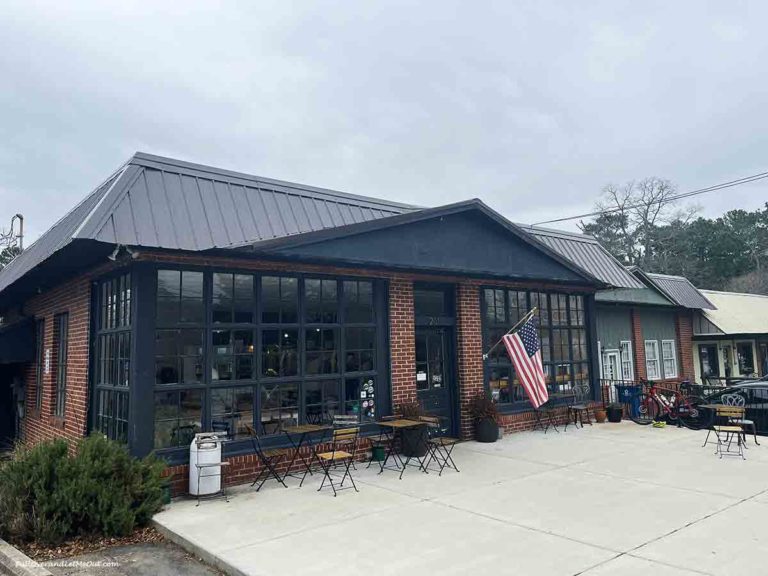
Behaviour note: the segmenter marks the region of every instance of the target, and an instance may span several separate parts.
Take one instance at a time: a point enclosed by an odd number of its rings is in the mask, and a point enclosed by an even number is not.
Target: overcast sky
[[[0,227],[16,212],[23,212],[32,241],[137,150],[282,179],[423,205],[437,205],[477,196],[515,222],[533,222],[589,211],[604,184],[653,175],[671,179],[685,191],[768,170],[767,2],[750,2],[452,2],[217,2],[44,2],[4,0],[0,24]],[[768,199],[768,179],[762,183],[698,197],[706,217],[734,208],[756,209]]]

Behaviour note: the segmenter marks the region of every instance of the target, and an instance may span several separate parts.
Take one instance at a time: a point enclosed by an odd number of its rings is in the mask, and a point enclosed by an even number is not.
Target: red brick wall
[[[42,440],[60,437],[70,440],[81,438],[86,433],[88,396],[88,367],[91,281],[89,276],[81,276],[33,298],[24,305],[24,313],[45,321],[44,350],[49,350],[50,366],[47,373],[43,372],[42,391],[42,406],[39,412],[35,409],[36,379],[36,363],[29,363],[25,369],[26,397],[26,416],[23,423],[24,441],[33,444]],[[54,416],[57,365],[56,340],[58,335],[54,325],[54,316],[63,312],[69,312],[69,332],[65,412],[63,418]]]
[[[413,289],[412,279],[394,278],[390,281],[389,298],[390,335],[391,377],[392,403],[394,412],[401,403],[415,402],[417,397],[415,377],[415,327]]]
[[[462,283],[457,286],[456,298],[457,332],[458,390],[460,409],[460,434],[462,438],[471,438],[473,434],[473,423],[467,411],[468,403],[472,397],[484,391],[483,359],[480,299],[480,294],[477,286],[466,283]]]
[[[644,345],[644,340],[640,315],[639,311],[633,307],[631,314],[632,335],[634,348],[634,357],[635,377],[639,379],[647,379],[645,350]]]
[[[686,311],[682,311],[677,313],[676,322],[677,343],[680,359],[680,370],[679,372],[681,379],[687,379],[694,383],[695,375],[693,355],[693,347],[692,338],[693,334],[692,319],[691,313]]]

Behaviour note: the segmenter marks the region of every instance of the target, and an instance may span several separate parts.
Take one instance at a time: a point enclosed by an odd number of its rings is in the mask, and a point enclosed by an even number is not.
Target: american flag
[[[504,344],[515,367],[517,375],[533,406],[537,408],[548,400],[548,392],[542,362],[540,344],[537,328],[533,318],[529,318],[519,330],[512,334],[508,334],[503,337]]]

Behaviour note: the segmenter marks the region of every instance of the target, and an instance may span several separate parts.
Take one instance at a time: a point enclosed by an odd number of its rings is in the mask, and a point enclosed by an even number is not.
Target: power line
[[[677,200],[710,192],[729,188],[757,181],[768,178],[768,172],[765,172],[757,174],[699,189],[671,196],[651,203],[651,205],[672,202]],[[533,226],[555,223],[619,212],[623,210],[629,210],[645,206],[647,204],[637,204],[618,208],[611,208],[569,217],[565,217],[561,218],[538,222],[530,225]]]

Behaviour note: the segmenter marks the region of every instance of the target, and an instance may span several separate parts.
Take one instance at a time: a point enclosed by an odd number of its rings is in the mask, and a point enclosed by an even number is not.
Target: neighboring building
[[[92,428],[127,444],[136,456],[156,451],[171,462],[184,464],[194,432],[224,428],[236,439],[225,447],[237,480],[249,478],[254,466],[244,424],[256,426],[273,446],[286,442],[280,431],[286,424],[329,421],[335,413],[356,414],[365,425],[404,402],[418,400],[431,412],[443,417],[447,431],[467,437],[473,428],[465,407],[472,396],[486,388],[495,392],[507,430],[530,426],[534,418],[501,346],[484,363],[483,354],[529,307],[538,307],[545,368],[554,391],[582,381],[597,384],[598,365],[594,293],[610,284],[514,225],[477,200],[427,209],[304,186],[138,153],[0,273],[0,312],[8,321],[0,333],[0,389],[23,383],[24,411],[21,431],[29,443],[57,436],[76,440]]]
[[[694,318],[694,359],[697,381],[711,383],[727,383],[741,379],[768,375],[768,296],[738,293],[701,290],[702,292],[717,308],[712,310],[704,310]]]
[[[552,248],[612,287],[596,293],[596,315],[601,379],[606,387],[617,381],[652,380],[663,383],[676,383],[685,379],[692,380],[694,376],[692,349],[692,314],[696,311],[714,306],[684,277],[645,273],[636,268],[627,269],[591,236],[532,227],[527,227],[528,231]]]

